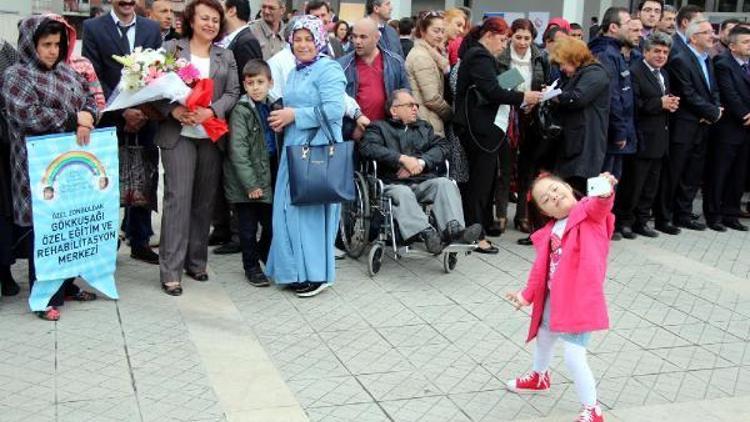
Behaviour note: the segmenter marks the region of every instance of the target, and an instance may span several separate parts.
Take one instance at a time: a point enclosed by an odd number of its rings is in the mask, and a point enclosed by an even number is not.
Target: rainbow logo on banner
[[[42,184],[45,194],[44,196],[45,200],[52,199],[53,185],[58,176],[67,168],[75,166],[82,166],[89,170],[98,183],[99,190],[104,190],[109,184],[109,180],[106,174],[105,168],[99,159],[91,153],[83,151],[71,151],[60,155],[50,163],[42,177]]]

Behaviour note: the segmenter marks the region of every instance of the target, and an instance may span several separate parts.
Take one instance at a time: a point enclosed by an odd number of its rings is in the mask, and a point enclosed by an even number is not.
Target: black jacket
[[[262,52],[259,42],[250,29],[248,25],[239,32],[227,47],[234,55],[237,66],[238,74],[238,80],[242,87],[243,79],[243,71],[247,62],[252,59],[263,59]]]
[[[609,90],[610,106],[608,137],[608,153],[615,154],[631,154],[636,152],[636,133],[634,123],[634,103],[632,85],[629,67],[621,52],[622,43],[613,37],[603,35],[596,38],[589,43],[589,48],[608,72],[610,80]],[[626,146],[621,149],[615,143],[626,140]]]
[[[497,77],[500,73],[500,66],[498,62],[485,47],[476,41],[467,38],[463,44],[474,43],[463,53],[457,77],[457,87],[454,107],[455,111],[453,123],[458,126],[461,133],[467,134],[469,138],[468,142],[477,142],[481,148],[488,150],[495,150],[504,137],[502,130],[493,123],[500,104],[519,105],[523,103],[524,93],[502,88],[497,81]],[[468,134],[469,129],[473,136]],[[466,144],[467,140],[461,140]],[[466,147],[471,148],[471,144]]]
[[[598,175],[603,165],[607,144],[607,132],[610,101],[609,94],[609,80],[608,73],[600,63],[594,63],[589,65],[581,67],[561,88],[563,92],[558,98],[558,114],[563,130],[561,144],[557,156],[556,171],[563,178],[574,177],[593,177]]]
[[[377,161],[379,166],[379,174],[385,183],[402,182],[402,183],[419,182],[438,176],[435,171],[442,166],[450,151],[450,144],[446,139],[435,134],[431,125],[423,120],[418,120],[413,124],[405,126],[402,122],[392,119],[381,121],[376,121],[367,127],[359,149],[361,159]],[[422,174],[406,179],[398,179],[396,174],[400,168],[399,158],[402,154],[422,159],[425,163],[425,169]]]
[[[712,123],[717,122],[719,115],[719,92],[714,73],[712,61],[708,60],[707,65],[710,82],[710,87],[707,83],[697,57],[689,49],[672,58],[668,66],[672,92],[681,99],[679,108],[674,114],[675,124],[697,124],[702,118]],[[674,139],[675,142],[680,143],[682,139]]]
[[[750,77],[742,69],[729,50],[715,57],[714,61],[716,78],[720,92],[721,102],[724,107],[724,113],[717,125],[717,141],[736,145],[750,141],[750,127],[743,125],[743,117],[750,113]]]
[[[655,159],[663,157],[668,152],[669,138],[669,118],[671,113],[662,107],[662,96],[665,95],[662,91],[661,85],[657,78],[641,59],[630,66],[631,74],[636,105],[636,115],[635,119],[638,138],[638,147],[637,156],[641,158]],[[665,82],[666,93],[670,92],[669,76],[665,70],[661,68],[660,72]]]
[[[670,62],[677,54],[687,51],[689,52],[687,45],[680,35],[676,31],[672,37],[673,42],[670,50],[669,59]]]

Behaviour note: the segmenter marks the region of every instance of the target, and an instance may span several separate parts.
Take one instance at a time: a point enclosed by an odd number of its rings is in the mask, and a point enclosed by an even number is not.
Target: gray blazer
[[[230,113],[240,96],[240,90],[236,62],[231,51],[212,45],[210,52],[210,77],[214,82],[214,93],[212,103],[210,107],[218,118],[228,120]],[[157,146],[164,149],[174,148],[180,137],[183,126],[170,114],[179,104],[161,101],[153,104],[167,119],[160,124],[155,141]],[[166,42],[163,47],[168,52],[176,52],[178,57],[183,58],[189,61],[191,57],[188,39],[177,39]],[[219,141],[219,147],[223,146],[224,139]]]

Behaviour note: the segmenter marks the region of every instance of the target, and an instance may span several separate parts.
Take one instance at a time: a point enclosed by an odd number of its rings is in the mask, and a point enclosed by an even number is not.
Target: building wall
[[[32,15],[32,5],[30,1],[6,0],[0,0],[0,37],[15,46],[17,43],[18,34],[17,27],[19,20],[26,16]]]
[[[484,14],[488,12],[528,12],[532,11],[537,12],[549,12],[551,17],[560,16],[562,13],[562,0],[518,0],[502,2],[495,0],[474,0],[472,8],[473,14],[473,19],[475,23],[479,22]]]

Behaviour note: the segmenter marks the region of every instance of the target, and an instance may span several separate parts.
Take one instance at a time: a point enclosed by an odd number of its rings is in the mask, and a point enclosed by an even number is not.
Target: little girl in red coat
[[[550,389],[549,367],[555,342],[560,338],[565,344],[564,359],[574,381],[576,390],[583,407],[577,421],[600,422],[604,420],[601,410],[597,403],[595,380],[587,362],[586,349],[593,331],[607,329],[610,325],[603,291],[610,241],[614,228],[614,217],[611,211],[615,199],[611,188],[608,194],[577,200],[571,187],[561,179],[544,173],[536,179],[530,189],[532,201],[542,215],[549,219],[546,225],[531,236],[537,255],[529,276],[526,288],[518,293],[509,293],[507,297],[519,307],[533,305],[531,324],[527,342],[536,338],[532,371],[507,383],[507,388],[516,393],[541,392]],[[606,178],[613,187],[617,180],[606,172],[600,176]]]

